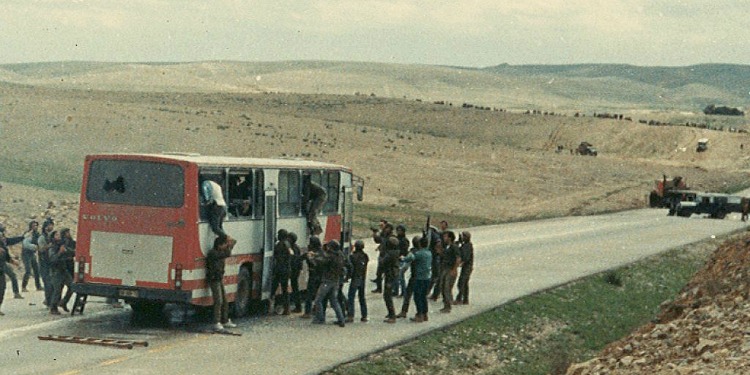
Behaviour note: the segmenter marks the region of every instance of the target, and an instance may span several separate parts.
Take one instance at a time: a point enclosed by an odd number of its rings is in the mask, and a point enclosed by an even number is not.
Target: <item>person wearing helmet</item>
[[[340,244],[335,240],[331,240],[325,245],[323,254],[316,256],[313,261],[317,267],[321,267],[322,271],[322,276],[321,283],[318,289],[315,301],[315,316],[313,320],[314,324],[325,324],[325,311],[324,307],[326,302],[332,306],[335,312],[337,319],[337,324],[341,327],[345,327],[345,319],[338,300],[338,296],[339,282],[342,275],[345,264],[343,254],[340,250]]]
[[[399,264],[399,240],[391,234],[383,244],[384,246],[384,252],[382,266],[384,278],[383,297],[388,313],[385,320],[386,323],[396,323],[396,315],[393,300],[394,284],[398,282]]]
[[[355,296],[358,296],[360,308],[361,322],[368,322],[368,314],[365,293],[365,282],[369,257],[364,251],[365,243],[361,240],[357,240],[354,245],[354,250],[350,256],[349,263],[350,276],[349,274],[350,283],[348,293],[348,305],[346,322],[353,322],[355,312],[354,308],[355,304],[354,302]]]

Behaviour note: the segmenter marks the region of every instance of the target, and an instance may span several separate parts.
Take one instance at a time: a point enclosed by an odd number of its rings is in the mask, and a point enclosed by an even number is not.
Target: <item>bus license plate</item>
[[[118,295],[122,297],[138,298],[138,290],[128,290],[122,289],[118,291]]]

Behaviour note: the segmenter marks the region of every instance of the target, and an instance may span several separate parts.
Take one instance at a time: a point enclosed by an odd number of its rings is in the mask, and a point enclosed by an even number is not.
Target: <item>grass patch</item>
[[[638,327],[654,319],[662,302],[673,298],[704,263],[708,256],[706,252],[680,249],[667,252],[619,269],[593,275],[560,287],[524,297],[450,327],[430,333],[404,344],[370,356],[362,360],[334,368],[328,374],[423,374],[476,372],[498,374],[562,374],[570,364],[585,361],[595,356],[604,346],[625,336]]]

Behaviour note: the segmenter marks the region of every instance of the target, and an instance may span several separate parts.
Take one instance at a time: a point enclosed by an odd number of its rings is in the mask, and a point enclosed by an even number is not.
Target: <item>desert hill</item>
[[[642,110],[657,111],[661,110],[699,112],[709,104],[747,107],[747,88],[750,83],[750,66],[742,65],[710,64],[681,67],[645,67],[611,64],[555,65],[501,65],[479,69],[458,67],[352,62],[312,61],[250,62],[208,61],[188,63],[132,63],[66,62],[0,65],[0,81],[49,87],[160,92],[290,92],[306,94],[326,94],[349,95],[356,93],[396,98],[421,99],[427,101],[445,100],[459,105],[465,102],[500,108],[517,109],[541,108],[557,112],[625,111]]]

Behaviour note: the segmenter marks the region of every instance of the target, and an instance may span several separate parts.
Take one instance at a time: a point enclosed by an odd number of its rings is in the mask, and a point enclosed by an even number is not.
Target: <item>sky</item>
[[[482,67],[499,65],[546,64],[613,63],[646,66],[683,66],[706,63],[750,64],[750,0],[464,0],[460,1],[350,0],[272,0],[266,1],[204,0],[0,0],[0,64],[59,61],[139,62],[240,61],[326,60]]]

